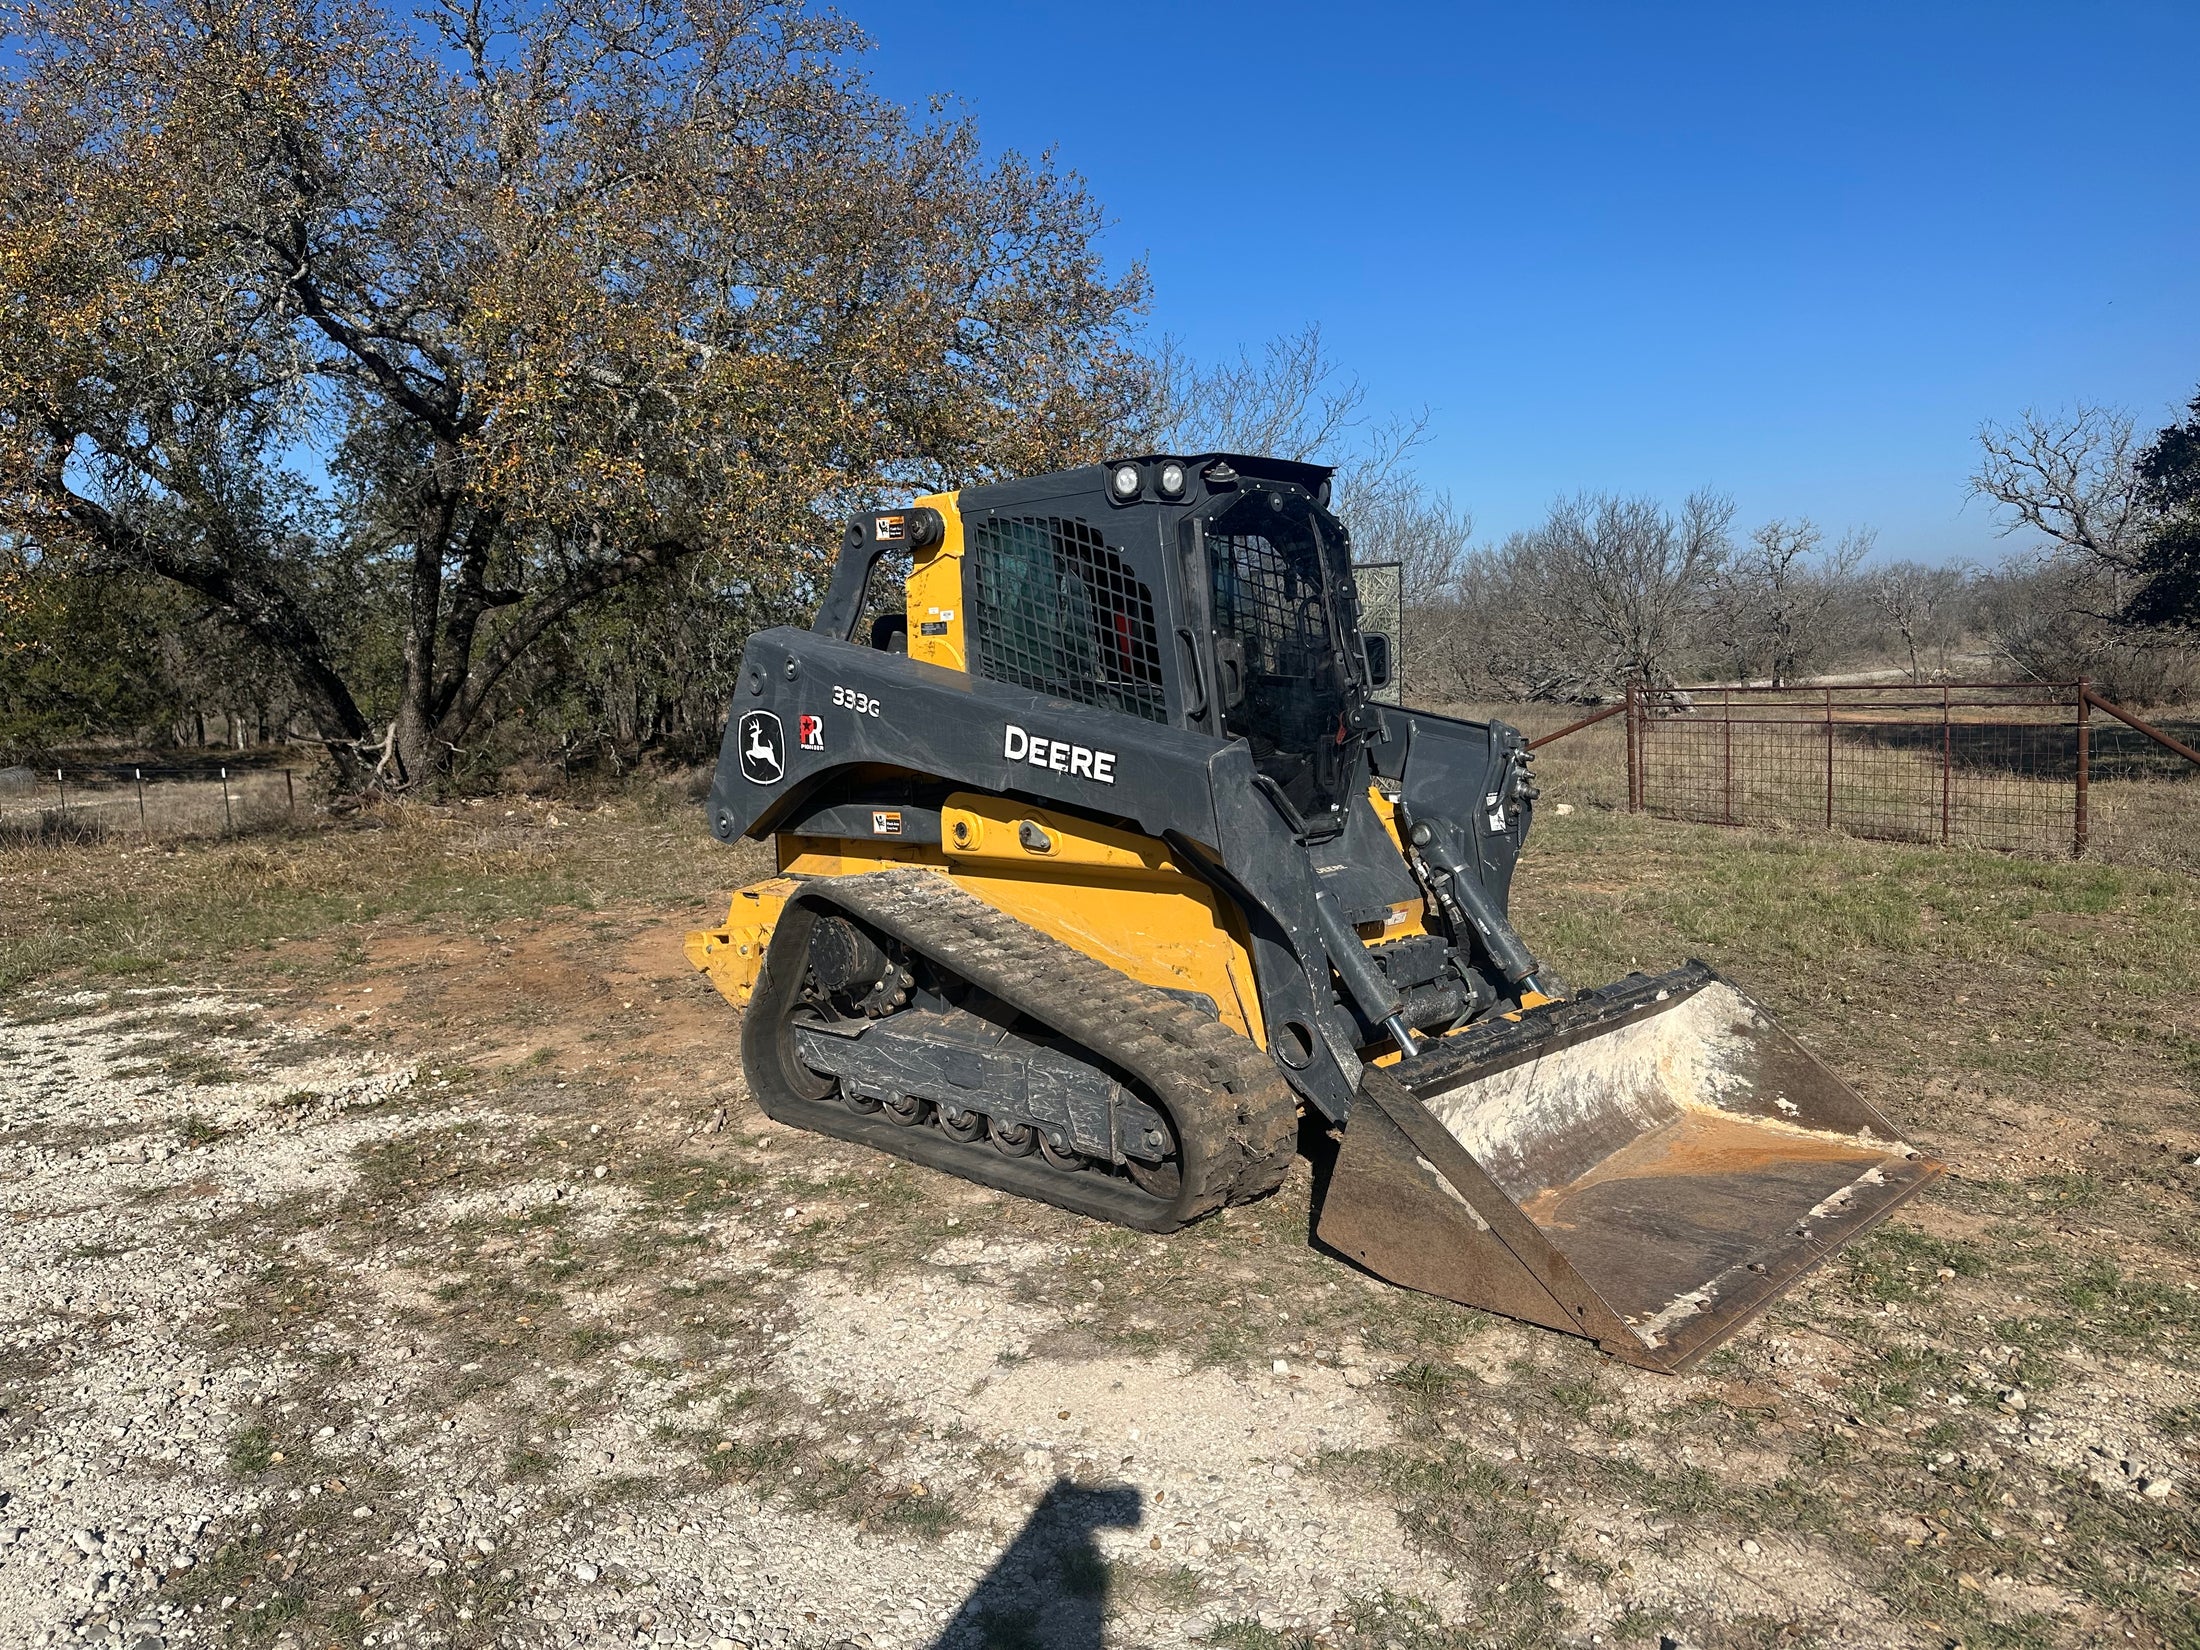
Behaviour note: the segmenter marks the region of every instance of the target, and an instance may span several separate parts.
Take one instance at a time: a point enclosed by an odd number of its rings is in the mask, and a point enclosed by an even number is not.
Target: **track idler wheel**
[[[814,1101],[830,1100],[842,1090],[839,1079],[833,1075],[811,1069],[800,1057],[794,1030],[798,1023],[819,1024],[824,1017],[814,1008],[805,1003],[797,1006],[784,1022],[778,1039],[780,1064],[790,1088],[803,1099]],[[868,1102],[869,1109],[876,1109],[876,1102]],[[855,1097],[849,1096],[849,1104],[856,1105]]]

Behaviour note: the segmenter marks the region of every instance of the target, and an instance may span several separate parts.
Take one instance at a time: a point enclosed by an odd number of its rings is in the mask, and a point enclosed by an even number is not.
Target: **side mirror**
[[[1389,635],[1379,632],[1361,632],[1360,642],[1367,669],[1367,685],[1372,690],[1379,690],[1389,686],[1393,678],[1393,662]]]

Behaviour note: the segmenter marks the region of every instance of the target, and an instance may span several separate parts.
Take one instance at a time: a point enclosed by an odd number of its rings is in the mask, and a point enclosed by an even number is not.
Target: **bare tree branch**
[[[1972,495],[1987,498],[2010,516],[2000,529],[2006,534],[2027,529],[2118,572],[2127,572],[2136,562],[2140,483],[2133,464],[2136,456],[2133,418],[2120,410],[2083,403],[2055,414],[2026,410],[2013,425],[1985,424],[1979,432],[1980,464],[1970,481]]]

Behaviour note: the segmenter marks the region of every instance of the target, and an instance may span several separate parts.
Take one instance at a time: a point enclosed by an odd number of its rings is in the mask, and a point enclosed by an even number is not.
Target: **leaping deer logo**
[[[783,731],[777,715],[766,711],[752,711],[743,716],[739,729],[739,757],[743,776],[753,783],[766,784],[776,783],[783,775]]]

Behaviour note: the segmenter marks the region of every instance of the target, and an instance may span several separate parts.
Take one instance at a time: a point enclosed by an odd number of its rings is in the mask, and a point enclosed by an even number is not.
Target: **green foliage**
[[[461,772],[479,776],[525,760],[554,764],[561,770],[623,770],[648,756],[696,764],[714,757],[721,718],[734,690],[740,655],[749,634],[768,625],[807,623],[808,607],[792,590],[767,591],[706,565],[687,576],[650,580],[617,590],[575,614],[534,648],[485,710],[483,725],[461,762]]]
[[[32,759],[50,749],[116,730],[132,730],[168,720],[179,702],[178,686],[169,675],[162,635],[180,629],[179,603],[148,580],[108,575],[75,574],[0,544],[0,763]]]
[[[1477,1583],[1475,1610],[1479,1626],[1505,1643],[1523,1650],[1559,1643],[1568,1617],[1565,1606],[1545,1582],[1545,1555],[1561,1547],[1568,1531],[1565,1519],[1545,1509],[1540,1493],[1515,1473],[1492,1463],[1465,1441],[1450,1439],[1424,1447],[1401,1446],[1373,1452],[1342,1452],[1325,1458],[1325,1467],[1344,1480],[1380,1490],[1397,1507],[1400,1524],[1414,1542],[1444,1559]]]
[[[2136,462],[2141,502],[2147,513],[2137,571],[2141,580],[2123,610],[2131,623],[2200,634],[2200,395],[2194,396],[2184,420],[2160,431]]]
[[[1969,1244],[1932,1237],[1907,1226],[1889,1224],[1850,1246],[1843,1255],[1850,1272],[1849,1289],[1857,1298],[1874,1304],[1917,1301],[1937,1285],[1943,1268],[1962,1278],[1984,1277],[1988,1269],[1985,1256]]]
[[[1145,271],[1111,274],[1094,246],[1103,218],[1079,181],[1043,159],[987,154],[968,119],[878,94],[859,69],[860,31],[822,8],[684,0],[638,8],[499,8],[244,0],[210,14],[188,0],[152,0],[117,10],[31,0],[8,10],[13,52],[0,77],[0,541],[35,542],[169,582],[262,650],[351,785],[438,786],[484,725],[546,713],[553,754],[663,727],[691,745],[708,721],[677,674],[755,622],[812,594],[847,508],[992,473],[1028,474],[1099,457],[1144,404],[1152,370],[1132,345]],[[670,578],[701,568],[693,622],[666,631],[639,610],[593,625],[579,616],[615,591],[682,606]],[[557,637],[582,678],[541,706],[514,671]],[[674,673],[637,691],[634,666]]]
[[[228,1463],[232,1471],[241,1475],[263,1473],[272,1465],[273,1447],[271,1434],[264,1425],[254,1424],[241,1429],[232,1436],[227,1450]]]
[[[2106,1260],[2095,1260],[2057,1285],[2057,1298],[2081,1314],[2090,1340],[2120,1345],[2148,1345],[2163,1336],[2200,1334],[2200,1295],[2173,1282],[2134,1278]]]

